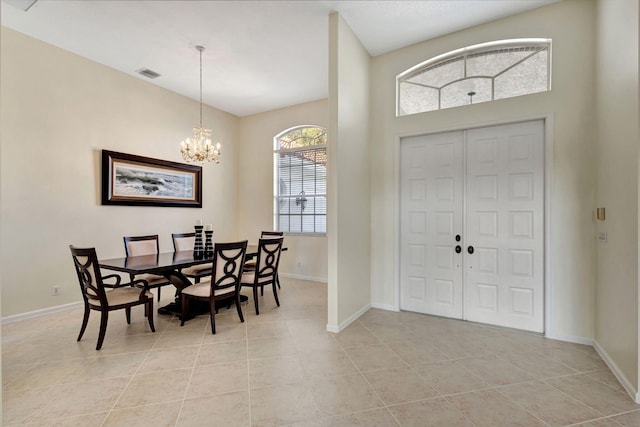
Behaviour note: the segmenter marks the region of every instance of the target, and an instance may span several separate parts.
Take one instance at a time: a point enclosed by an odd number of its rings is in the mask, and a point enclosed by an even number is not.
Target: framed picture
[[[178,163],[111,151],[102,150],[102,205],[157,206],[202,208],[202,168],[198,166]]]

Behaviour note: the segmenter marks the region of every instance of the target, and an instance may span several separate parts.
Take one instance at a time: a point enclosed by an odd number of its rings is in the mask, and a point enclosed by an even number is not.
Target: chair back
[[[77,248],[70,244],[70,250],[73,258],[74,264],[83,298],[85,302],[95,306],[100,306],[107,307],[107,302],[106,295],[96,253],[95,248]]]
[[[214,251],[212,269],[212,278],[211,282],[212,288],[212,295],[215,295],[217,290],[234,287],[239,290],[247,244],[247,240],[243,241],[230,243],[216,243],[214,246]]]
[[[261,237],[281,237],[285,234],[283,232],[279,231],[262,231],[261,233]]]
[[[150,235],[146,236],[128,236],[124,237],[125,252],[127,257],[131,256],[148,255],[159,253],[159,248],[158,235]]]
[[[279,262],[283,241],[283,237],[267,237],[259,239],[257,260],[256,262],[255,284],[265,283],[269,283],[275,280]]]
[[[178,252],[181,251],[190,251],[194,249],[195,241],[195,232],[189,233],[173,233],[172,236],[174,251]]]

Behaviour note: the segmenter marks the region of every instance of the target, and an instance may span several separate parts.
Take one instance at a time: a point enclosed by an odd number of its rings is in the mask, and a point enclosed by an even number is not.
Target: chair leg
[[[281,289],[279,278],[279,276],[276,272],[276,281],[278,289]]]
[[[182,294],[181,298],[182,300],[181,320],[181,326],[183,326],[185,321],[186,315],[188,312],[188,299],[186,295]]]
[[[88,322],[90,311],[89,305],[85,303],[85,308],[84,313],[83,320],[80,332],[78,336],[77,341],[80,341],[86,329]]]
[[[128,324],[132,323],[131,322],[131,308],[126,306],[125,311],[127,323]]]
[[[215,300],[212,296],[209,300],[210,302],[210,318],[212,334],[216,334],[215,317],[216,312],[215,305]]]
[[[153,298],[149,298],[148,302],[145,306],[145,311],[148,311],[148,315],[147,317],[150,328],[153,332],[155,332],[155,328],[153,318]]]
[[[235,303],[239,317],[242,323],[244,322],[244,319],[240,304],[240,296],[239,292],[236,292],[235,301]]]
[[[255,304],[256,315],[259,315],[259,307],[257,291],[257,287],[255,285],[253,288],[254,306]]]
[[[96,350],[100,350],[102,346],[105,337],[108,319],[108,312],[109,311],[105,310],[101,312],[101,318],[99,334]]]
[[[278,299],[276,283],[275,280],[272,284],[273,291],[274,297],[278,307],[280,306],[279,299]]]
[[[264,286],[260,286],[261,294],[261,296],[264,296]]]
[[[157,297],[159,303],[160,302],[161,294],[161,286],[158,286],[157,289],[158,293]]]

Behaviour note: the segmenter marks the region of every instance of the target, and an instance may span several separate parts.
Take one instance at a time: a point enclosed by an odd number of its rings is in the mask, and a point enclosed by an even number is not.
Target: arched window
[[[524,95],[550,90],[550,57],[551,39],[515,39],[476,45],[450,52],[428,60],[404,72],[397,77],[397,116],[401,116]]]
[[[285,131],[278,135],[274,139],[274,229],[290,233],[326,233],[326,150],[327,138],[326,129],[316,126],[299,126]]]

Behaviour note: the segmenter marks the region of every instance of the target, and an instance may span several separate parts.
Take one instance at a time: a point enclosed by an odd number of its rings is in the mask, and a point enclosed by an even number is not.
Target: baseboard
[[[287,273],[278,272],[280,277],[296,279],[301,280],[318,282],[322,283],[326,283],[328,282],[327,278],[314,277],[301,275],[298,275]]]
[[[398,312],[400,311],[394,307],[396,306],[384,304],[372,303],[371,306],[371,308],[382,309],[382,310]]]
[[[348,318],[346,319],[338,325],[333,325],[327,324],[326,328],[328,332],[337,333],[341,332],[343,330],[360,317],[370,309],[372,305],[367,304]]]
[[[553,339],[562,341],[592,346],[594,345],[594,341],[591,339],[582,337],[567,335],[551,333],[545,334],[545,338]]]
[[[604,349],[598,342],[594,340],[593,346],[596,351],[607,365],[611,371],[630,396],[636,403],[640,403],[640,393],[635,389],[630,381],[626,377],[622,372],[617,365]]]
[[[1,324],[9,324],[28,319],[35,318],[71,309],[83,307],[83,301],[79,301],[75,302],[52,307],[47,308],[24,313],[3,317],[1,320]]]

